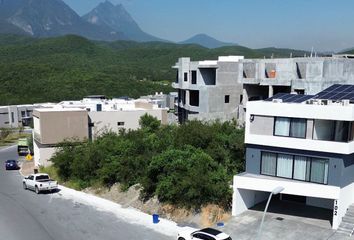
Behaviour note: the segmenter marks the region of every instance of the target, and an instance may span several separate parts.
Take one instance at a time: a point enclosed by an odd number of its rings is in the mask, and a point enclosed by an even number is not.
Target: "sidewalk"
[[[21,164],[21,168],[20,172],[23,176],[27,176],[33,173],[34,173],[34,161],[32,160],[33,161],[28,161],[24,159],[22,161],[22,159],[20,160]]]

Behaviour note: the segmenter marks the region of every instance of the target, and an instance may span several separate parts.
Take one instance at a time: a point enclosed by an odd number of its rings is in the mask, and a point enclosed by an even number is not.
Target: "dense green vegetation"
[[[216,49],[209,49],[196,45],[182,45],[158,42],[140,43],[126,41],[108,42],[94,42],[81,37],[71,35],[57,38],[37,39],[22,36],[0,35],[0,105],[68,100],[73,99],[79,99],[86,95],[93,94],[103,94],[109,97],[122,96],[138,97],[142,95],[149,94],[159,91],[167,92],[172,90],[170,84],[164,83],[175,81],[175,71],[171,68],[179,57],[188,56],[194,60],[215,59],[220,55],[243,55],[248,58],[269,57],[274,53],[274,57],[289,57],[291,51],[294,55],[303,55],[305,52],[287,49],[276,49],[272,48],[255,50],[239,46],[227,47]]]
[[[155,195],[162,202],[185,207],[198,208],[208,203],[215,203],[228,208],[231,200],[231,192],[230,185],[234,174],[244,170],[244,159],[243,130],[236,129],[235,122],[217,123],[205,123],[197,121],[191,121],[179,126],[162,126],[156,118],[146,115],[140,119],[141,129],[132,131],[123,131],[119,134],[108,132],[103,135],[93,142],[88,141],[79,143],[65,142],[61,144],[60,149],[52,159],[53,165],[61,181],[67,182],[71,186],[82,188],[90,186],[110,186],[115,183],[119,183],[126,188],[138,183],[143,187],[142,196],[145,200]]]

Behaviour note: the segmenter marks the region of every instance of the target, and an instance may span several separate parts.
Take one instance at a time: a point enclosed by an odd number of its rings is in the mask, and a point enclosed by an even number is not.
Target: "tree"
[[[145,194],[156,194],[161,202],[167,202],[176,205],[198,208],[205,204],[214,203],[222,205],[226,207],[231,197],[228,178],[226,171],[209,156],[202,151],[191,146],[187,146],[182,150],[170,149],[153,158],[148,168],[147,174],[147,178],[143,185]]]
[[[159,128],[161,124],[161,123],[157,118],[147,114],[145,114],[140,118],[139,123],[140,127],[148,132],[156,132]]]

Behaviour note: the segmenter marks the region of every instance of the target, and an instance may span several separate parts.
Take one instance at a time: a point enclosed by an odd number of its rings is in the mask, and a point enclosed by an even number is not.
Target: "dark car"
[[[20,168],[17,161],[15,160],[8,160],[5,162],[5,166],[6,170],[18,170]]]

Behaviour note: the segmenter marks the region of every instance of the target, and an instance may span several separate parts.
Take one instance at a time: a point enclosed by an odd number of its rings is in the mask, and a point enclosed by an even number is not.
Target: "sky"
[[[354,0],[110,0],[114,4],[121,3],[144,31],[157,37],[173,41],[181,41],[199,33],[204,33],[224,42],[231,42],[252,48],[275,47],[300,49],[331,52],[354,47]],[[87,13],[104,0],[63,0],[80,15]]]

